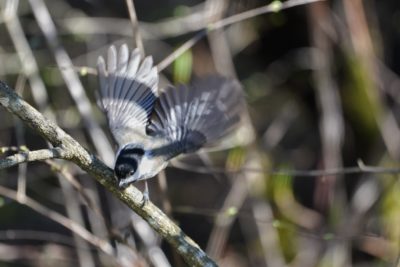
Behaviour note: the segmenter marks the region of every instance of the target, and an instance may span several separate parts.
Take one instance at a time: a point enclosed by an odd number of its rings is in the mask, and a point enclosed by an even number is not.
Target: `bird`
[[[201,149],[216,146],[221,139],[233,132],[241,121],[245,105],[245,101],[241,84],[235,79],[225,77],[217,74],[209,75],[198,79],[189,85],[168,86],[162,89],[158,88],[159,79],[157,67],[153,65],[153,60],[151,56],[143,58],[138,48],[130,51],[126,44],[122,44],[118,50],[114,45],[110,46],[105,60],[102,55],[98,57],[97,68],[99,82],[98,105],[105,114],[110,131],[118,147],[115,158],[114,171],[119,188],[124,189],[134,182],[144,180],[145,184],[143,195],[145,201],[149,200],[149,194],[146,180],[155,176],[166,167],[171,159],[183,154],[194,153]]]

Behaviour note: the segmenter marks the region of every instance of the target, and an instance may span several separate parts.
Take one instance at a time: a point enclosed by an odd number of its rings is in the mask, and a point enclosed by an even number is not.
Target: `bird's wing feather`
[[[148,128],[149,135],[168,140],[168,145],[166,148],[157,150],[153,153],[166,153],[171,158],[181,153],[187,153],[194,152],[200,148],[211,146],[224,136],[231,132],[241,119],[245,105],[242,89],[240,85],[237,81],[217,76],[211,76],[197,81],[189,87],[184,86],[172,87],[167,88],[160,96],[155,106],[154,113]]]
[[[156,67],[153,67],[153,62],[151,57],[146,57],[142,62],[140,54],[138,49],[133,50],[130,54],[127,45],[122,45],[117,53],[115,46],[111,46],[108,50],[107,59],[107,64],[103,57],[99,57],[97,65],[100,87],[100,94],[99,105],[107,116],[109,127],[115,139],[120,146],[132,141],[136,134],[145,135],[146,128],[157,97],[158,75]]]

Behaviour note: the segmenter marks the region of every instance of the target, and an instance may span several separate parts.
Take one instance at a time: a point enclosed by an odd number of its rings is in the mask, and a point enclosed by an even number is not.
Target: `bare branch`
[[[49,159],[58,158],[62,158],[65,154],[63,150],[59,148],[52,148],[50,149],[44,149],[33,151],[26,151],[22,152],[12,155],[0,160],[0,170],[3,169],[7,168],[26,162],[37,161],[41,161]]]

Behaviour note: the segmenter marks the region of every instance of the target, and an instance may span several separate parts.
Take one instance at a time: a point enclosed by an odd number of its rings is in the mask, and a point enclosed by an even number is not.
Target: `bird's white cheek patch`
[[[139,170],[141,173],[141,175],[145,175],[145,174],[149,173],[149,171],[153,170],[154,165],[152,160],[145,158],[143,158],[141,162]]]

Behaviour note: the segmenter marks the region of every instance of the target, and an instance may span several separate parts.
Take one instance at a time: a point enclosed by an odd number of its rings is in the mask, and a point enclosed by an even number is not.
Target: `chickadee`
[[[138,48],[129,53],[128,47],[124,44],[120,48],[118,52],[113,45],[108,49],[107,62],[100,55],[97,65],[100,88],[99,106],[103,110],[107,117],[109,127],[119,147],[117,152],[114,170],[120,188],[125,188],[131,183],[153,177],[166,167],[169,160],[181,154],[194,152],[202,148],[214,145],[224,136],[231,132],[241,119],[245,104],[240,84],[236,81],[218,76],[212,76],[196,81],[190,86],[181,85],[176,87],[170,86],[159,93],[158,88],[158,73],[150,56],[142,60]],[[144,197],[148,199],[147,183]]]

